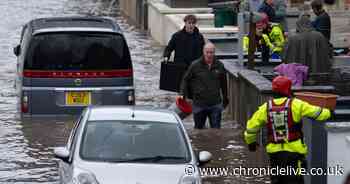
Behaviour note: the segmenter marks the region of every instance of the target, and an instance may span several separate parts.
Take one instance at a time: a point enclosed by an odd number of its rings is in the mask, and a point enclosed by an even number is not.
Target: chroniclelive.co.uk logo
[[[190,176],[194,175],[195,171],[195,167],[193,165],[189,164],[185,167],[185,174],[189,176]]]

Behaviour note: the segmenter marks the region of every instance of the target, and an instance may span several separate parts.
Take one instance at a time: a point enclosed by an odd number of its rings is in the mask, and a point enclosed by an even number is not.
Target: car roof
[[[152,107],[142,106],[92,106],[88,108],[90,111],[88,119],[89,121],[108,120],[120,120],[143,121],[153,121],[158,122],[175,123],[179,123],[179,122],[174,112],[162,109],[156,109]]]
[[[120,28],[112,19],[100,17],[88,17],[76,16],[73,16],[69,17],[60,17],[40,18],[32,20],[29,24],[31,25],[33,33],[37,32],[41,32],[44,30],[48,32],[51,30],[57,31],[62,30],[62,31],[71,30],[68,28],[74,28],[75,31],[93,30],[97,31],[100,30],[100,32],[110,32],[121,33],[121,29]]]

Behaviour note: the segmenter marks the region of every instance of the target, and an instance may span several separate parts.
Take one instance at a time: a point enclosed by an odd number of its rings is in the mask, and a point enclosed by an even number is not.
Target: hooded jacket
[[[309,67],[309,72],[317,73],[322,72],[329,72],[331,65],[329,55],[329,45],[327,40],[321,33],[314,30],[311,23],[310,19],[306,16],[301,16],[296,23],[297,27],[296,26],[297,33],[289,37],[288,42],[286,45],[284,52],[284,56],[283,58],[285,62],[290,63],[300,63]]]
[[[170,57],[172,51],[176,51],[175,52],[174,62],[179,63],[185,64],[188,66],[195,60],[202,56],[204,43],[205,44],[203,35],[199,32],[198,28],[196,26],[193,33],[190,33],[186,32],[185,28],[173,34],[171,39],[165,49],[163,55],[165,57]]]

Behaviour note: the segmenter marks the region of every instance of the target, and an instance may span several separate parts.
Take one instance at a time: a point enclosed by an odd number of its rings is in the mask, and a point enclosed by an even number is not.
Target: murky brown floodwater
[[[16,108],[17,101],[14,86],[16,59],[12,52],[12,47],[18,43],[20,34],[21,26],[31,19],[40,17],[70,15],[87,15],[110,16],[116,19],[124,31],[129,45],[134,63],[137,104],[150,105],[161,107],[166,107],[172,103],[175,94],[158,90],[159,70],[160,66],[159,59],[163,49],[154,42],[150,37],[131,26],[119,15],[117,7],[106,0],[0,0],[0,15],[2,19],[0,23],[0,108],[0,183],[42,183],[56,183],[58,179],[56,161],[52,155],[53,147],[64,145],[73,120],[48,119],[32,120],[19,120]],[[214,155],[213,161],[206,167],[237,167],[246,163],[248,155],[241,139],[241,128],[230,121],[225,121],[222,130],[213,130],[209,129],[201,131],[193,130],[191,118],[187,118],[185,124],[190,133],[193,145],[199,150],[208,150]],[[263,178],[254,178],[233,176],[225,177],[206,177],[204,181],[208,184],[219,183],[262,183]]]

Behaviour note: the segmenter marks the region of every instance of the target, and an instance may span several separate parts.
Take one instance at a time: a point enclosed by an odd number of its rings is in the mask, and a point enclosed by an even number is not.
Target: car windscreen
[[[89,121],[85,128],[80,151],[81,158],[87,160],[109,162],[131,162],[154,163],[167,163],[171,164],[176,163],[188,163],[191,159],[191,158],[187,143],[182,130],[177,124],[156,122],[146,122],[142,121],[138,122],[120,121]]]
[[[128,47],[122,35],[117,34],[87,33],[76,33],[56,33],[42,34],[34,36],[30,46],[26,61],[25,62],[25,69],[36,70],[104,70],[127,69],[131,69],[131,61]]]

